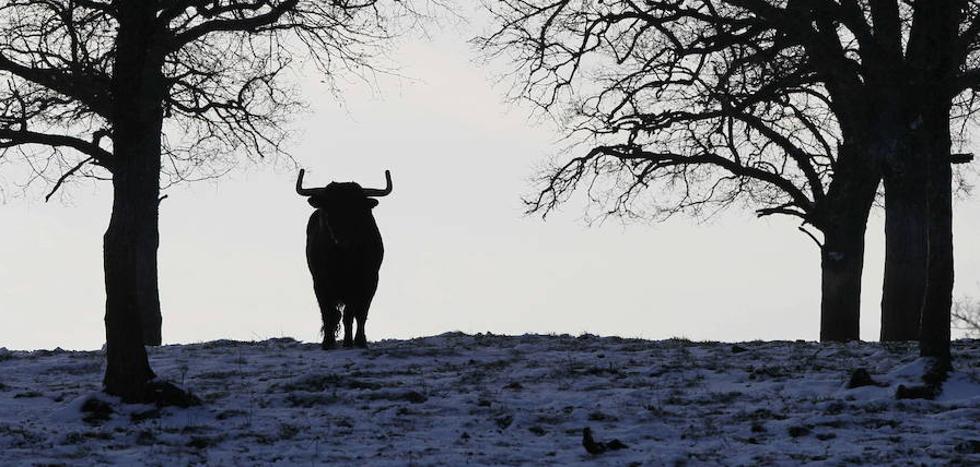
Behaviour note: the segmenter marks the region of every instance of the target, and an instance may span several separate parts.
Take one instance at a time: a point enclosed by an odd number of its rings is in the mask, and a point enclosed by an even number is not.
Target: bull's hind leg
[[[352,336],[353,330],[353,324],[355,307],[349,305],[345,305],[343,315],[344,331],[343,346],[348,348],[353,346],[353,340]]]
[[[322,349],[327,350],[334,348],[336,345],[336,335],[338,326],[341,319],[341,313],[338,309],[338,301],[323,287],[319,287],[315,285],[314,288],[317,298],[321,314],[322,324],[321,330],[323,335]]]
[[[341,313],[334,304],[333,306],[325,310],[321,305],[321,313],[323,321],[323,327],[322,331],[324,336],[322,346],[322,350],[329,350],[335,348],[336,344],[336,337],[341,317]]]

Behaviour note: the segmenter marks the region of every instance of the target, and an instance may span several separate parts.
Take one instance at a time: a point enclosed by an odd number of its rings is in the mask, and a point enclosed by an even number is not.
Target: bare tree
[[[972,90],[977,86],[978,6],[966,0],[921,1],[875,0],[614,0],[603,2],[580,0],[487,1],[499,29],[477,41],[490,55],[511,59],[517,84],[514,94],[557,113],[587,149],[546,171],[539,195],[529,201],[529,211],[546,214],[584,184],[591,200],[611,214],[665,217],[676,212],[743,204],[757,207],[759,215],[780,214],[797,217],[822,233],[822,269],[821,340],[858,339],[859,294],[866,220],[879,182],[884,176],[888,251],[882,315],[884,340],[920,338],[923,354],[948,362],[949,314],[952,280],[951,209],[951,120],[954,107],[960,116],[972,114]]]
[[[980,303],[976,299],[966,297],[953,302],[952,313],[953,323],[955,327],[965,332],[967,336],[975,338],[980,338]]]
[[[571,132],[592,149],[546,171],[539,195],[529,200],[529,211],[547,214],[585,183],[590,199],[611,215],[667,217],[685,211],[697,214],[738,204],[755,206],[759,216],[786,215],[801,219],[801,229],[813,236],[821,248],[822,270],[821,340],[857,339],[865,224],[880,180],[873,164],[863,156],[864,122],[834,119],[834,101],[818,66],[795,39],[736,7],[705,2],[680,5],[675,2],[636,3],[623,1],[599,4],[591,2],[496,2],[492,8],[502,29],[481,42],[493,54],[508,55],[516,61],[520,85],[516,92],[548,110],[562,110]],[[853,92],[842,78],[839,92]]]
[[[160,343],[160,318],[157,280],[158,212],[161,184],[220,175],[231,160],[278,155],[285,135],[281,124],[300,104],[282,80],[283,71],[298,59],[310,61],[328,76],[337,71],[369,69],[373,60],[400,26],[399,18],[414,15],[406,2],[379,0],[6,0],[0,7],[0,147],[5,158],[20,157],[39,177],[53,181],[50,196],[74,175],[110,179],[113,186],[112,216],[104,238],[107,356],[105,390],[128,401],[144,401],[159,397],[149,383],[153,377],[143,345]]]

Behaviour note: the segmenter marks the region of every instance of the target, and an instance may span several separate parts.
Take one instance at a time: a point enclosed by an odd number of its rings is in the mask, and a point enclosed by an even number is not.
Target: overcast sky
[[[415,337],[451,331],[508,333],[583,333],[652,338],[685,337],[698,340],[817,339],[819,318],[819,251],[791,219],[756,219],[752,212],[733,210],[702,224],[681,216],[662,224],[585,226],[578,208],[570,206],[547,220],[523,216],[520,195],[530,193],[529,176],[560,147],[552,124],[529,118],[529,110],[504,101],[505,86],[494,85],[494,68],[474,64],[475,54],[465,42],[474,30],[462,26],[436,33],[429,41],[408,40],[391,55],[407,78],[383,78],[371,86],[353,81],[344,85],[344,103],[316,85],[304,88],[312,110],[298,120],[291,151],[307,170],[307,185],[350,180],[381,188],[385,169],[391,169],[395,189],[374,211],[387,248],[379,288],[368,319],[368,340]],[[306,220],[312,209],[293,191],[295,172],[262,164],[241,169],[216,182],[204,182],[172,188],[161,206],[160,282],[165,343],[188,343],[224,338],[253,340],[284,336],[318,342],[319,316],[304,255]],[[94,349],[104,343],[104,302],[101,243],[109,213],[111,188],[107,183],[72,185],[62,200],[44,204],[40,192],[22,196],[10,180],[1,180],[7,193],[0,208],[0,347]],[[973,240],[980,225],[980,203],[973,198],[955,205],[956,295],[979,295],[980,253]],[[862,339],[877,338],[883,249],[881,211],[870,222],[863,297]]]

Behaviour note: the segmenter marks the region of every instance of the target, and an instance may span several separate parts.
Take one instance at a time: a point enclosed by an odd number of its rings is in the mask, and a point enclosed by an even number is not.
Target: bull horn
[[[382,197],[387,195],[391,193],[392,189],[392,182],[390,174],[390,171],[386,170],[385,173],[386,183],[386,187],[383,189],[363,188],[363,192],[365,196],[372,197]]]
[[[300,169],[297,180],[296,185],[296,191],[299,195],[304,196],[312,196],[316,194],[320,189],[314,188],[303,188],[302,186],[305,173],[305,169]]]

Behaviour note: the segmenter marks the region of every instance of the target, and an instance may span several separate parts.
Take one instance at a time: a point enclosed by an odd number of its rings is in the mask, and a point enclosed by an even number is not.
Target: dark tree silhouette
[[[128,401],[144,401],[157,397],[148,383],[153,377],[143,344],[160,344],[160,309],[157,281],[158,213],[161,184],[221,175],[237,157],[253,158],[279,154],[285,133],[280,126],[299,104],[279,77],[295,58],[306,58],[328,76],[339,67],[356,72],[367,68],[398,25],[397,18],[413,14],[405,2],[374,0],[8,0],[0,4],[0,143],[6,157],[21,156],[39,177],[54,182],[49,197],[74,175],[110,179],[113,186],[112,214],[104,239],[107,359],[105,390]]]
[[[759,215],[792,215],[823,234],[820,243],[822,270],[821,340],[857,339],[865,224],[879,181],[874,165],[864,155],[866,124],[858,120],[834,119],[835,103],[816,62],[800,50],[800,42],[735,7],[704,8],[713,2],[698,2],[691,8],[672,2],[648,2],[641,5],[624,1],[607,3],[567,2],[499,3],[494,11],[504,28],[482,42],[493,54],[516,54],[522,85],[517,92],[547,109],[562,107],[573,133],[581,134],[590,151],[546,171],[541,192],[529,202],[530,211],[549,213],[585,181],[591,200],[603,206],[607,214],[664,218],[685,210],[697,214],[739,203],[755,205]],[[838,92],[855,93],[850,77],[842,77]]]
[[[978,34],[977,5],[966,0],[901,2],[894,0],[705,0],[667,1],[501,0],[488,3],[499,29],[478,42],[492,56],[504,56],[514,63],[515,93],[549,110],[559,110],[570,131],[589,150],[546,171],[539,196],[529,201],[529,210],[546,214],[584,183],[591,199],[609,214],[665,217],[674,213],[744,203],[757,207],[760,215],[781,214],[796,216],[822,233],[822,269],[821,340],[858,339],[859,296],[866,221],[880,181],[884,176],[888,251],[883,306],[883,339],[916,339],[921,315],[923,354],[948,356],[948,314],[952,280],[949,197],[951,188],[951,109],[971,111]]]

